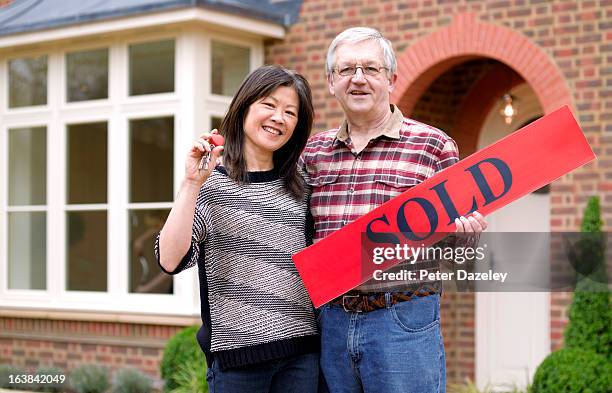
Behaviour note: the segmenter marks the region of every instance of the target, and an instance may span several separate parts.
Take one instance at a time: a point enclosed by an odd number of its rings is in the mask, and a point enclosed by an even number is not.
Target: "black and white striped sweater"
[[[190,249],[175,270],[167,273],[174,274],[197,264],[199,272],[201,307],[203,325],[198,334],[198,340],[207,357],[207,362],[218,361],[221,368],[225,369],[318,351],[319,340],[312,304],[290,256],[307,246],[308,216],[307,196],[299,202],[285,192],[282,181],[274,171],[249,173],[250,183],[239,185],[228,177],[223,167],[217,167],[200,190],[197,201]],[[159,237],[154,248],[159,262]]]

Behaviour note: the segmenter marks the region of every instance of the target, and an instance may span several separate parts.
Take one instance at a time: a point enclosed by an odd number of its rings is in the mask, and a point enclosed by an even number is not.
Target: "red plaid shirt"
[[[392,116],[361,152],[356,152],[350,137],[346,119],[339,129],[334,129],[314,135],[310,138],[302,156],[302,166],[308,174],[308,183],[312,186],[311,209],[314,220],[314,242],[318,241],[417,184],[459,161],[457,144],[445,133],[433,127],[404,117],[399,109],[392,105]],[[392,284],[370,280],[357,289],[362,292],[380,291],[382,284],[386,289]]]

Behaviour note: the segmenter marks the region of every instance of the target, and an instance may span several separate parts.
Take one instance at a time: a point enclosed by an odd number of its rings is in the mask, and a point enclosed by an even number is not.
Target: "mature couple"
[[[406,118],[388,101],[396,80],[396,60],[391,44],[378,31],[368,28],[351,28],[336,36],[329,48],[325,65],[329,89],[344,110],[345,120],[339,128],[309,137],[314,116],[310,88],[303,76],[277,66],[260,67],[247,77],[236,94],[220,127],[225,139],[225,146],[210,146],[211,134],[203,134],[195,141],[187,156],[184,181],[155,248],[161,268],[172,275],[198,264],[203,325],[197,337],[208,361],[207,377],[211,393],[268,392],[358,392],[443,392],[445,388],[445,359],[439,319],[440,293],[432,283],[422,282],[415,287],[371,281],[342,296],[315,312],[290,256],[339,229],[397,195],[458,161],[457,144],[441,131]],[[457,220],[457,231],[466,234],[480,233],[487,223],[477,212]],[[199,165],[207,157],[207,165]]]

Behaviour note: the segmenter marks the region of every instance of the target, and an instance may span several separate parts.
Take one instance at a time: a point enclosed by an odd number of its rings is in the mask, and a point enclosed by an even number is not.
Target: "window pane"
[[[168,202],[173,200],[173,151],[174,117],[169,117],[130,121],[130,202]]]
[[[163,41],[140,44],[134,44],[129,46],[129,65],[130,95],[137,95],[170,92],[174,91],[175,46],[174,40]]]
[[[9,108],[39,105],[46,105],[47,101],[47,55],[34,58],[15,59],[9,61]]]
[[[108,97],[108,49],[93,50],[71,53],[67,54],[66,58],[67,70],[67,100],[71,102],[87,100],[102,99]]]
[[[107,211],[73,211],[67,213],[67,290],[92,291],[107,291]]]
[[[8,270],[9,278],[8,287],[11,289],[35,289],[42,290],[46,289],[46,212],[8,212]]]
[[[213,41],[212,44],[212,80],[211,78],[212,93],[215,94],[230,96],[234,95],[243,79],[249,74],[250,66],[250,48],[242,47]]]
[[[107,199],[107,122],[100,123],[78,124],[67,126],[67,133],[68,152],[67,159],[67,188],[67,203],[72,204],[95,203],[106,203]]]
[[[220,131],[221,133],[220,126],[223,119],[224,118],[212,116],[214,117],[211,117],[211,130],[214,129],[216,129]]]
[[[169,213],[168,209],[162,210],[134,210],[130,211],[130,266],[129,272],[130,282],[130,292],[143,293],[150,293],[173,294],[172,277],[162,271],[157,263],[153,250],[156,237],[163,225]]]
[[[9,205],[42,205],[46,204],[46,127],[37,127],[35,128],[29,128],[13,129],[9,130],[9,180],[8,184],[9,190]]]

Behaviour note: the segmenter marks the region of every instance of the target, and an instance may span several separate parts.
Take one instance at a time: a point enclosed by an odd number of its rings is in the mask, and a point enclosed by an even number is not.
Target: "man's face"
[[[373,39],[356,43],[345,43],[336,48],[334,70],[328,79],[329,92],[336,97],[346,114],[363,115],[388,110],[389,104],[389,96],[393,88],[397,75],[393,75],[389,79],[388,66],[385,62],[382,48]],[[354,75],[341,76],[338,72],[342,69],[358,67]],[[381,71],[376,75],[367,75],[363,72],[366,67],[377,68]]]

